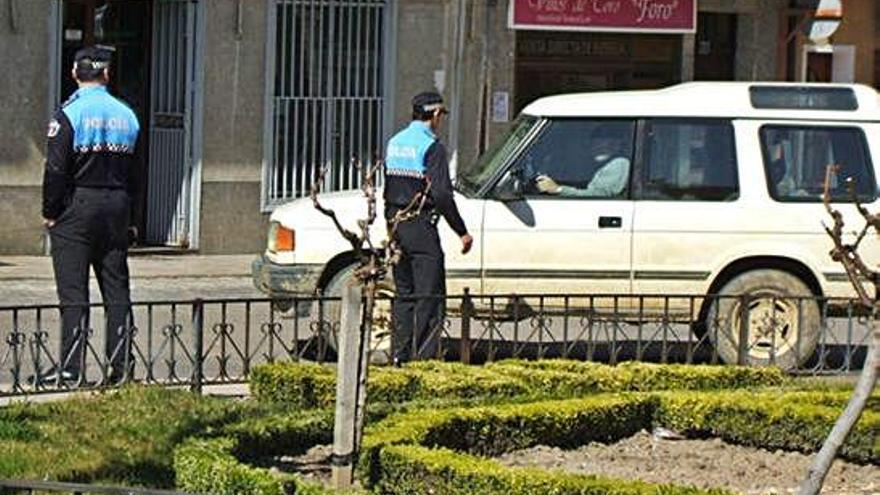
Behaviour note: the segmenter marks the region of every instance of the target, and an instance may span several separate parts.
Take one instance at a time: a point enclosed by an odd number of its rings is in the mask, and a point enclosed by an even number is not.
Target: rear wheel
[[[373,313],[370,346],[370,361],[374,364],[388,364],[391,360],[392,313],[391,302],[395,292],[393,281],[389,272],[385,279],[378,282],[377,291]],[[344,286],[354,278],[354,272],[358,265],[353,263],[337,271],[331,278],[324,288],[324,295],[330,297],[340,297]],[[341,305],[339,301],[332,301],[325,304],[325,318],[334,324],[333,328],[338,328],[335,324],[340,321],[341,313]],[[336,349],[337,344],[335,331],[328,340],[330,346]]]
[[[719,297],[711,302],[704,322],[704,326],[721,359],[732,364],[739,362],[742,319],[747,318],[747,337],[744,348],[745,364],[762,365],[773,364],[787,370],[796,368],[810,358],[816,347],[819,339],[821,320],[819,305],[809,287],[799,278],[787,272],[770,269],[760,269],[746,272],[735,277],[725,284],[718,293]]]

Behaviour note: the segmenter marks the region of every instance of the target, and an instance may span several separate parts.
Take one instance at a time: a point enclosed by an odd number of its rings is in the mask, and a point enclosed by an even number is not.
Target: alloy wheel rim
[[[748,304],[748,334],[747,353],[750,360],[757,360],[770,361],[792,351],[796,347],[799,325],[797,302],[771,295],[765,295],[752,298]],[[731,309],[731,327],[733,334],[730,339],[738,345],[739,330],[741,323],[741,305],[738,300]]]

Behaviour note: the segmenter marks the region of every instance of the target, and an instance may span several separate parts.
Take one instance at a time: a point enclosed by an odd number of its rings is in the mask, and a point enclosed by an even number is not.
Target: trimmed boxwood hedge
[[[718,437],[732,443],[772,449],[776,448],[810,453],[818,451],[842,411],[851,391],[827,392],[748,393],[735,391],[715,394],[687,392],[655,394],[660,398],[654,421],[694,436]],[[880,410],[865,410],[838,452],[838,457],[860,463],[880,464]],[[876,394],[871,400],[877,402]]]
[[[368,429],[359,466],[361,475],[386,493],[423,493],[428,487],[439,493],[465,493],[468,486],[484,483],[489,493],[562,493],[560,486],[543,484],[542,478],[520,473],[515,476],[492,463],[461,471],[475,461],[468,454],[494,455],[539,444],[571,448],[592,441],[613,441],[657,424],[674,428],[693,436],[716,436],[738,444],[812,452],[818,449],[842,409],[830,408],[823,403],[845,402],[847,391],[806,392],[777,390],[761,391],[706,391],[610,394],[578,399],[457,409],[415,411],[391,416]],[[857,462],[880,464],[880,413],[870,410],[864,414],[841,450],[841,456]],[[595,488],[581,480],[571,493],[592,493]],[[455,450],[427,457],[429,452],[416,447]],[[623,483],[621,491],[631,486]]]
[[[287,494],[306,495],[327,495],[364,494],[362,490],[332,490],[315,483],[305,481],[295,475],[247,465],[241,462],[233,453],[242,449],[234,437],[217,437],[208,439],[192,438],[186,441],[175,450],[173,463],[177,478],[177,487],[185,491],[215,495],[283,495]]]
[[[327,398],[335,398],[335,369],[328,366],[305,363],[275,363],[253,367],[249,379],[249,387],[251,395],[259,401],[266,403],[286,404],[291,407],[304,408],[314,408],[328,405]]]
[[[333,443],[334,414],[332,410],[314,410],[305,412],[293,410],[287,412],[277,413],[246,419],[222,428],[222,435],[234,438],[236,442],[233,454],[242,459],[252,459],[276,455],[295,455],[303,453],[313,446]]]
[[[705,489],[667,484],[656,484],[631,480],[619,480],[588,475],[579,475],[562,472],[531,468],[508,468],[493,460],[455,452],[445,449],[431,449],[411,444],[385,447],[379,455],[386,474],[375,486],[377,492],[390,495],[420,495],[430,493],[449,495],[526,495],[549,494],[594,495],[722,495],[733,493],[722,489]]]
[[[232,453],[236,446],[235,439],[227,437],[208,439],[192,439],[183,443],[174,452],[173,464],[176,475],[176,485],[178,489],[190,492],[223,495],[251,494],[258,495],[282,495],[288,493],[308,493],[306,486],[302,492],[293,476],[276,475],[267,470],[248,466],[240,462]]]
[[[519,360],[506,360],[481,366],[433,361],[414,362],[401,369],[377,367],[371,368],[368,382],[370,403],[447,399],[532,397],[545,398],[567,398],[605,392],[677,389],[714,389],[782,385],[788,380],[783,372],[775,368],[695,365],[663,365],[629,362],[614,366],[585,362],[562,360],[528,361]],[[284,363],[258,366],[253,370],[250,381],[252,395],[261,402],[280,404],[298,408],[329,407],[335,400],[335,368],[311,364]]]
[[[412,444],[430,447],[442,447],[475,454],[494,455],[539,444],[570,447],[592,441],[611,441],[629,436],[650,426],[656,399],[645,394],[605,395],[581,399],[477,407],[466,409],[425,410],[396,415],[368,428],[364,440],[359,466],[360,473],[374,481],[382,477],[385,467],[379,464],[380,453],[386,446]]]

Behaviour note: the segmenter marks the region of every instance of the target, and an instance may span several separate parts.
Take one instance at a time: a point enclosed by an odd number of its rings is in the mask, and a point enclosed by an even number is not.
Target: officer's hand
[[[542,174],[535,177],[535,185],[539,192],[547,194],[559,194],[560,190],[560,186],[555,180],[550,177]]]
[[[129,245],[133,245],[137,244],[138,236],[138,232],[139,234],[138,228],[135,226],[129,226],[128,231]]]
[[[470,234],[466,234],[461,236],[462,248],[462,254],[467,254],[470,250],[472,246],[473,242],[473,238]]]
[[[45,228],[50,229],[57,223],[54,219],[47,219],[43,218],[43,224]]]

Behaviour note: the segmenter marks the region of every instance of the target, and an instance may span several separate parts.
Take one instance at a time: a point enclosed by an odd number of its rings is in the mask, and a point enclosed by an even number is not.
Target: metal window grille
[[[306,195],[318,171],[327,169],[323,191],[352,189],[360,186],[360,176],[356,164],[371,165],[381,156],[384,136],[382,130],[386,104],[383,80],[385,67],[384,54],[387,0],[275,0],[274,80],[269,137],[271,141],[264,185],[266,202],[270,205]]]

